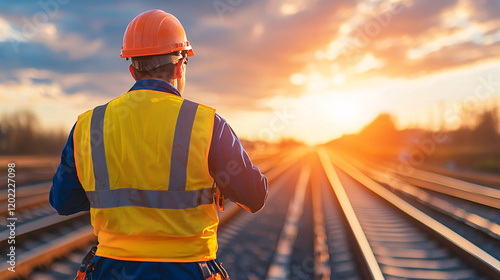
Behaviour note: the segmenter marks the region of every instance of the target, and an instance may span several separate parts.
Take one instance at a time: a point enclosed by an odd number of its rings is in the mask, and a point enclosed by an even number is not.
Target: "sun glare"
[[[346,81],[346,78],[344,74],[338,74],[333,77],[333,83],[338,86],[344,85]]]
[[[297,73],[290,76],[290,82],[295,85],[302,85],[306,82],[306,78],[303,74]]]
[[[316,144],[323,143],[346,134],[357,132],[373,118],[375,113],[368,109],[358,92],[349,92],[328,90],[320,92],[313,92],[306,94],[296,99],[288,99],[288,104],[297,111],[298,118],[287,127],[290,131],[284,131],[285,134],[310,144]],[[308,130],[303,128],[308,126]]]
[[[359,101],[355,94],[341,93],[330,92],[328,93],[323,93],[320,98],[324,101],[320,103],[321,113],[326,121],[341,124],[347,130],[352,130],[352,128],[357,127],[366,121],[366,116],[364,116],[363,111],[364,104]]]
[[[341,120],[349,122],[350,120],[354,121],[358,116],[358,111],[359,105],[347,99],[341,98],[343,99],[338,99],[328,104],[329,108],[326,111],[326,115],[332,120],[336,121]]]
[[[299,7],[296,5],[288,3],[281,5],[281,13],[284,15],[291,15],[295,14],[299,11]]]

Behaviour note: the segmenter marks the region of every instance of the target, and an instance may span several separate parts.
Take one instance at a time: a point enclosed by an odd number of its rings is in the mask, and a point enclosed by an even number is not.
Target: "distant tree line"
[[[478,145],[493,146],[498,145],[500,139],[499,130],[498,108],[496,107],[477,113],[476,116],[472,116],[476,124],[472,125],[463,124],[459,129],[449,132],[450,136],[450,144],[461,145]]]
[[[366,144],[372,146],[401,146],[412,145],[415,140],[428,136],[426,135],[432,132],[424,129],[411,129],[397,130],[394,120],[394,117],[387,113],[382,113],[355,135],[346,135],[339,139],[332,141],[332,143],[341,143],[347,145],[351,145],[358,146]],[[494,108],[477,112],[475,116],[471,116],[473,119],[463,123],[458,129],[450,130],[442,129],[442,133],[446,134],[446,141],[444,144],[452,146],[498,146],[500,140],[499,127],[499,109],[495,107]]]
[[[27,155],[60,154],[65,144],[67,137],[63,131],[47,131],[42,129],[36,115],[30,111],[19,111],[14,113],[4,115],[0,117],[0,155]]]
[[[500,157],[499,110],[497,106],[489,109],[478,110],[474,112],[468,112],[462,115],[462,122],[460,127],[456,129],[447,129],[443,127],[439,133],[441,141],[435,141],[437,132],[419,128],[399,130],[395,127],[394,117],[387,113],[381,114],[356,134],[346,135],[329,143],[330,145],[365,154],[381,157],[394,157],[404,151],[411,152],[419,149],[428,150],[424,153],[425,161],[429,163],[453,165],[478,169],[489,171],[500,172]]]

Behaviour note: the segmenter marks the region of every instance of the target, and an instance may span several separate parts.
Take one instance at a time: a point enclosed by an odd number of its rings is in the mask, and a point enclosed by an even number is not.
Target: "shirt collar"
[[[138,90],[145,90],[143,89],[158,91],[169,93],[182,97],[178,90],[173,86],[169,83],[161,80],[151,79],[144,79],[136,82],[133,86],[129,91]]]

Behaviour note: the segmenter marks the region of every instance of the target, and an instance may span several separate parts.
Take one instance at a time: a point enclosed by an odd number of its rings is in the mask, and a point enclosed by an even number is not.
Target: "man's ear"
[[[134,79],[135,81],[136,79],[134,72],[134,69],[132,65],[130,65],[129,68],[129,70],[131,74]]]
[[[177,64],[175,65],[174,72],[175,79],[181,79],[183,76],[185,69],[185,65],[183,60],[179,60]]]

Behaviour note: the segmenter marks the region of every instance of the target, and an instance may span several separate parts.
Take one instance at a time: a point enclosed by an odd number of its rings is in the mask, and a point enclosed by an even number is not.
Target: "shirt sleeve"
[[[253,165],[248,155],[242,146],[237,136],[227,122],[217,114],[215,114],[214,129],[209,155],[209,168],[210,172],[222,194],[245,209],[253,213],[257,212],[264,206],[268,192],[268,182],[266,177],[261,173],[259,169]]]
[[[55,208],[60,215],[68,215],[83,211],[89,211],[90,205],[84,190],[80,182],[77,174],[74,156],[73,135],[75,126],[73,126],[68,138],[68,140],[62,152],[60,164],[53,178],[53,183],[50,192],[49,202]]]

